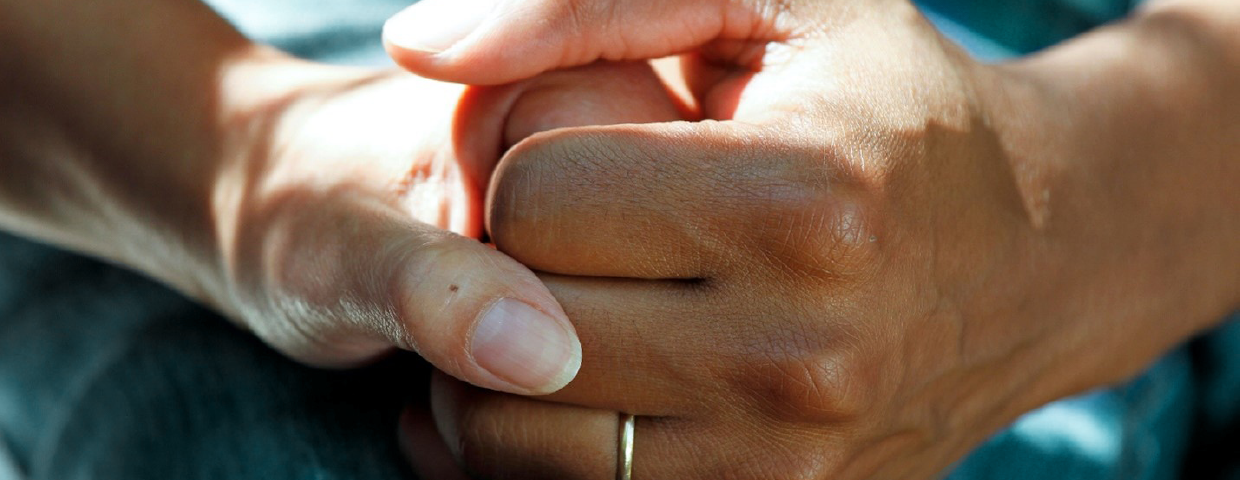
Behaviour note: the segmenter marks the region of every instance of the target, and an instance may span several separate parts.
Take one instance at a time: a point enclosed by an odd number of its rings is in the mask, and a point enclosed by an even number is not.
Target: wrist
[[[15,73],[0,83],[0,99],[13,107],[0,114],[0,136],[6,137],[6,154],[0,154],[0,170],[10,173],[0,184],[0,223],[14,231],[136,269],[201,299],[204,272],[213,268],[209,194],[221,143],[219,82],[228,63],[256,47],[200,2],[187,1],[98,4],[55,0],[34,5],[14,1],[5,12],[14,18],[0,34],[13,45],[0,58]],[[121,22],[100,22],[101,17]]]
[[[1240,145],[1230,127],[1240,120],[1240,99],[1233,86],[1240,80],[1235,62],[1224,56],[1202,54],[1211,43],[1198,38],[1201,30],[1169,28],[1165,11],[1095,32],[1039,55],[1010,65],[994,67],[987,92],[991,115],[1010,159],[1029,217],[1032,234],[1026,268],[1042,287],[1037,302],[1056,307],[1041,316],[1071,319],[1074,332],[1058,335],[1065,358],[1093,361],[1092,373],[1055,392],[1055,396],[1126,378],[1171,347],[1214,324],[1238,304],[1240,255],[1233,242],[1240,237],[1240,200],[1233,186],[1240,175],[1233,153]]]

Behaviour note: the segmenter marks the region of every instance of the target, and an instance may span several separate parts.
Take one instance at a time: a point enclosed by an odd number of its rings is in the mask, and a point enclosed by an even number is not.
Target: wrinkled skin
[[[577,374],[581,345],[558,303],[529,269],[481,242],[484,197],[491,171],[506,145],[541,129],[597,123],[664,121],[678,118],[678,108],[649,67],[642,63],[616,64],[532,77],[478,97],[459,85],[428,80],[390,69],[358,69],[307,62],[250,41],[198,0],[120,0],[110,3],[0,0],[0,42],[11,47],[0,51],[0,139],[0,228],[135,269],[211,306],[293,358],[318,366],[346,367],[363,363],[397,349],[413,350],[441,370],[486,388],[528,395],[556,391]],[[522,113],[535,104],[544,104],[540,117]]]
[[[247,149],[227,166],[217,184],[218,221],[228,298],[215,303],[277,348],[308,363],[332,366],[355,365],[399,348],[422,352],[431,362],[490,388],[517,389],[471,364],[469,343],[475,315],[497,294],[541,300],[545,309],[557,312],[558,304],[523,266],[477,242],[483,232],[483,205],[486,186],[501,151],[516,141],[538,131],[581,124],[664,121],[680,118],[676,105],[650,67],[643,63],[612,63],[549,73],[537,78],[481,92],[392,72],[347,75],[311,83],[240,117],[235,123],[252,126]]]
[[[634,479],[808,479],[933,478],[1014,417],[1053,399],[1122,379],[1235,306],[1235,273],[1200,263],[1164,261],[1190,249],[1232,266],[1238,254],[1218,232],[1235,230],[1235,221],[1201,225],[1216,198],[1178,199],[1152,209],[1128,191],[1144,173],[1124,173],[1145,124],[1132,113],[1164,105],[1115,108],[1121,129],[1054,130],[1098,92],[1082,89],[1075,50],[1011,68],[978,65],[947,43],[905,2],[875,2],[864,8],[844,2],[790,2],[764,10],[762,1],[733,24],[750,28],[668,47],[641,43],[595,52],[607,58],[657,55],[699,46],[684,58],[684,77],[706,122],[581,128],[543,132],[515,145],[502,160],[490,187],[488,225],[496,247],[536,271],[560,302],[582,338],[584,360],[578,378],[561,391],[535,400],[489,392],[440,376],[434,383],[433,403],[438,429],[464,470],[475,478],[608,479],[615,474],[616,410],[638,415]],[[505,74],[454,68],[450,51],[441,57],[396,56],[409,68],[463,81],[491,81]],[[1240,113],[1234,92],[1212,117],[1174,125],[1220,139]],[[1190,144],[1150,143],[1147,160],[1175,151],[1236,173],[1227,155],[1209,154]],[[640,12],[627,19],[599,14],[608,27],[660,30],[659,17],[643,25],[634,18],[665,3],[595,2]],[[1199,187],[1230,199],[1226,183],[1198,176]],[[1115,32],[1086,41],[1081,49],[1108,46],[1121,37]],[[459,51],[486,58],[478,37],[469,37]],[[405,427],[425,444],[425,426],[410,419]],[[518,76],[542,64],[536,58],[506,72]],[[592,9],[574,9],[574,21],[589,25]],[[1176,168],[1150,161],[1147,168],[1175,176]],[[1123,156],[1098,146],[1121,138]],[[1064,85],[1041,83],[1050,73],[1063,74]],[[1146,230],[1175,233],[1151,242]],[[415,452],[415,464],[430,465],[436,460]]]

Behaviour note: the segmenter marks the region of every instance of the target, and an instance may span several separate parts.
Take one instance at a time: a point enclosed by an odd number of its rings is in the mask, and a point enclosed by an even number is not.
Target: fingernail
[[[391,17],[385,24],[383,35],[387,41],[397,46],[413,50],[436,53],[446,50],[467,36],[480,25],[493,9],[498,0],[422,0]]]
[[[495,303],[481,317],[473,333],[471,352],[478,365],[500,378],[534,394],[544,394],[554,392],[568,383],[576,374],[581,362],[580,344],[570,327],[523,302],[506,298]]]

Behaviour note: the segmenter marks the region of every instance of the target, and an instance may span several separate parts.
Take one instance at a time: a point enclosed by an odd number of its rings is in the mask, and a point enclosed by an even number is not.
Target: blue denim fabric
[[[117,268],[0,233],[0,480],[147,479],[389,479],[414,478],[397,452],[395,429],[400,405],[424,397],[426,365],[409,355],[358,371],[330,372],[304,367],[287,360],[213,314],[150,281]],[[1240,468],[1228,464],[1240,449],[1240,318],[1172,353],[1127,384],[1060,401],[1030,413],[980,447],[950,474],[950,479],[1170,479],[1187,470],[1196,478],[1240,480]],[[309,59],[357,65],[388,64],[378,41],[382,20],[407,4],[405,0],[214,0],[209,2],[247,35]],[[1037,28],[1044,19],[1011,20],[1027,10],[986,8],[984,15],[961,15],[961,5],[981,5],[974,2],[925,0],[936,10],[928,14],[944,32],[981,57],[998,60],[1076,32]],[[1105,18],[1110,0],[1060,0]],[[1020,34],[981,35],[995,26],[1027,25]]]
[[[286,360],[228,322],[146,279],[108,265],[0,234],[0,437],[10,454],[9,473],[0,466],[0,480],[153,479],[413,479],[397,450],[396,424],[401,404],[419,395],[428,382],[424,364],[408,355],[361,371],[334,372],[311,369]]]

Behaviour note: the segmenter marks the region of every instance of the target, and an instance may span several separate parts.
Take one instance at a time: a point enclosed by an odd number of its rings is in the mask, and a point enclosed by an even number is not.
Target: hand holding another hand
[[[1213,284],[1230,288],[1226,270],[1130,261],[1158,251],[1133,229],[1178,223],[1172,218],[1100,195],[1093,174],[1118,157],[1101,155],[1096,141],[1075,143],[1077,132],[1054,130],[1075,112],[1047,100],[1076,93],[1038,77],[1064,64],[995,68],[977,64],[945,42],[907,2],[676,2],[620,1],[501,3],[476,31],[455,43],[408,39],[399,19],[388,25],[389,48],[403,65],[421,74],[465,82],[500,83],[561,65],[682,53],[683,75],[707,122],[574,128],[541,133],[519,143],[501,161],[489,192],[489,228],[497,248],[538,272],[578,329],[584,357],[577,380],[541,400],[477,390],[441,376],[432,393],[438,428],[468,472],[480,478],[612,478],[615,471],[616,410],[638,415],[634,479],[861,478],[931,478],[1016,416],[1053,399],[1125,378],[1175,343],[1222,316],[1235,292],[1221,287],[1188,308],[1164,289],[1169,279],[1215,275]],[[1156,246],[1171,251],[1204,248],[1223,258],[1235,258],[1224,242],[1198,229]],[[1174,325],[1159,322],[1172,309],[1192,320]],[[1138,307],[1116,303],[1120,298],[1143,298]],[[430,2],[413,8],[418,15],[436,7]],[[1114,218],[1145,218],[1141,227]]]
[[[923,478],[935,475],[1015,416],[1053,399],[1123,378],[1240,305],[1240,161],[1240,39],[1240,11],[1231,0],[1168,0],[1152,3],[1131,20],[1009,65],[978,65],[939,36],[906,0],[425,0],[391,22],[386,37],[394,59],[421,77],[310,64],[253,43],[198,0],[90,1],[4,2],[0,130],[0,228],[139,270],[213,306],[278,349],[315,365],[349,366],[401,349],[416,351],[443,372],[433,386],[436,424],[467,471],[488,478],[603,479],[615,474],[617,411],[638,414],[636,478]],[[657,77],[645,61],[669,56],[680,70]],[[669,84],[690,103],[681,106],[667,96]],[[494,86],[468,88],[426,79]]]
[[[248,82],[297,78],[304,86],[276,89],[286,94],[243,115],[235,122],[255,140],[223,170],[215,196],[226,292],[213,303],[285,353],[313,364],[339,366],[363,362],[398,348],[413,350],[444,371],[487,388],[523,394],[553,392],[574,377],[580,361],[580,343],[556,301],[527,268],[478,241],[482,233],[482,205],[485,186],[502,149],[535,131],[590,123],[667,121],[678,117],[676,107],[648,65],[640,63],[602,65],[546,74],[538,78],[477,94],[462,87],[398,74],[361,72],[294,62],[287,72],[265,66],[260,77],[246,76]]]

